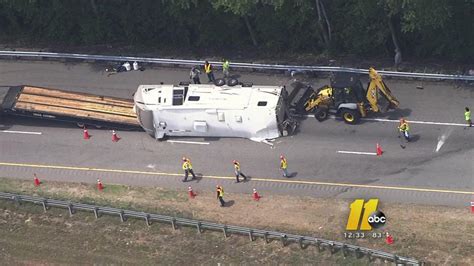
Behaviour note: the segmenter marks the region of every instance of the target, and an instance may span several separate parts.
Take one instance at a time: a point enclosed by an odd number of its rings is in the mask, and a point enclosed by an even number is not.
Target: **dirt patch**
[[[5,179],[1,181],[0,191],[19,192],[57,198],[68,198],[72,200],[147,211],[157,213],[212,221],[222,223],[295,233],[342,241],[350,243],[384,250],[438,264],[459,264],[470,265],[474,264],[472,249],[474,237],[474,215],[470,214],[466,208],[435,207],[405,204],[388,204],[382,202],[380,207],[390,220],[384,228],[376,231],[382,233],[389,232],[394,236],[395,244],[387,245],[383,238],[346,239],[344,235],[349,209],[349,201],[332,199],[317,199],[306,197],[264,195],[260,202],[253,201],[250,194],[225,194],[226,201],[234,201],[231,207],[220,208],[214,193],[201,193],[194,199],[188,199],[186,191],[176,191],[157,188],[139,188],[123,186],[108,186],[103,192],[99,192],[91,185],[82,184],[49,182],[38,189],[28,182]],[[42,207],[33,207],[37,210],[39,217],[31,217],[26,213],[14,213],[6,209],[0,216],[3,221],[11,219],[12,214],[22,220],[21,226],[34,227],[36,223],[57,226],[58,230],[66,232],[80,228],[94,227],[102,224],[103,238],[110,243],[117,241],[115,232],[127,239],[124,247],[148,247],[156,241],[148,232],[164,226],[158,225],[147,228],[142,221],[136,221],[138,227],[103,224],[110,219],[120,220],[105,216],[96,221],[93,215],[84,213],[84,221],[65,217],[67,211],[62,211],[62,216],[56,216],[52,213],[42,214]],[[226,240],[219,239],[220,233],[209,237],[218,244],[212,250],[227,250],[225,255],[216,252],[212,260],[201,257],[198,263],[205,264],[211,262],[240,263],[240,260],[233,260],[230,256],[235,253],[243,254],[243,250],[255,245],[237,237]],[[296,253],[304,259],[312,253],[300,253],[292,248],[284,249],[270,249],[266,246],[261,247],[255,249],[251,248],[245,256],[258,258],[254,262],[265,263],[274,263],[269,258],[293,257]],[[209,243],[201,243],[202,239],[194,239],[188,244],[173,245],[145,252],[145,258],[155,258],[163,255],[163,250],[171,253],[174,247],[182,251],[183,246],[210,245]],[[187,229],[175,231],[170,230],[162,237],[172,239],[178,242],[188,238]],[[121,263],[134,261],[123,260],[114,262]],[[260,259],[258,254],[265,254],[265,258]],[[175,259],[172,263],[185,262]],[[229,242],[235,250],[229,250]],[[127,221],[126,225],[136,223]],[[109,248],[114,249],[113,245],[108,244]],[[304,261],[300,263],[312,263]],[[66,219],[67,223],[61,220]]]

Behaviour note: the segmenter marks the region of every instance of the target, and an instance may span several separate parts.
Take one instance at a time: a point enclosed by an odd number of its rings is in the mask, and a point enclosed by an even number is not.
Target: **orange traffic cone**
[[[114,142],[118,142],[120,139],[117,135],[115,131],[116,130],[112,130],[112,141]]]
[[[99,191],[103,191],[104,187],[101,181],[99,180],[101,179],[97,179],[97,188]]]
[[[377,156],[381,156],[383,153],[383,151],[379,143],[377,143],[376,146],[376,152]]]
[[[253,192],[253,197],[252,195],[253,199],[253,200],[258,201],[259,201],[259,200],[261,197],[258,193],[256,189],[254,187]]]
[[[188,194],[190,199],[194,199],[197,194],[193,192],[193,190],[191,186],[189,186],[188,189]]]
[[[41,183],[39,179],[36,174],[35,172],[34,177],[34,184],[36,187],[40,186]]]
[[[394,242],[393,237],[389,234],[387,233],[386,239],[386,243],[389,245],[393,244]]]
[[[84,127],[83,133],[83,137],[85,140],[90,139],[91,136],[89,135],[88,130]]]

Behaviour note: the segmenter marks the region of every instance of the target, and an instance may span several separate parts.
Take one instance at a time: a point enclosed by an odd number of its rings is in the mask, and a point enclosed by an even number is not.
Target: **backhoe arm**
[[[371,107],[372,111],[377,112],[381,111],[378,105],[378,92],[379,90],[382,94],[390,103],[389,108],[395,108],[399,106],[399,102],[392,94],[389,88],[386,86],[381,77],[372,66],[369,70],[370,83],[368,87],[366,96],[369,103]]]
[[[312,112],[314,108],[316,108],[320,105],[329,105],[331,100],[332,94],[332,89],[331,87],[326,85],[320,89],[318,93],[314,91],[313,92],[305,103],[304,106],[306,112]]]

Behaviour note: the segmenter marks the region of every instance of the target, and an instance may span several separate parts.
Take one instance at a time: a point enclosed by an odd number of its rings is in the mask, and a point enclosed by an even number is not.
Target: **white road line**
[[[465,127],[466,125],[467,124],[452,123],[436,122],[418,121],[406,120],[410,123],[415,124],[422,124],[435,125],[452,126],[456,126]],[[362,118],[362,120],[371,121],[386,122],[399,123],[399,120],[382,119],[372,118]]]
[[[347,151],[337,151],[337,153],[350,154],[365,155],[371,155],[376,156],[377,154],[378,153],[367,152],[363,152]]]
[[[5,130],[1,130],[0,132],[5,133],[21,134],[25,134],[38,135],[42,135],[42,132],[35,132],[21,131],[17,131]]]
[[[465,127],[466,125],[467,124],[454,123],[436,122],[426,121],[406,120],[407,121],[413,124],[420,124],[435,125],[450,126],[454,126]],[[399,123],[399,120],[388,119],[372,118],[361,118],[361,120],[368,121],[384,122]],[[305,117],[313,118],[315,116],[313,115],[305,115]],[[334,119],[337,117],[332,115],[328,118]]]
[[[201,142],[185,141],[171,140],[167,140],[167,142],[174,143],[190,144],[203,145],[208,145],[211,143],[205,142]]]

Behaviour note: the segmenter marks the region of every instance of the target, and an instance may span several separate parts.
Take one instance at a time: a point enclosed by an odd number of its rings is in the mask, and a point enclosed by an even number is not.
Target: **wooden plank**
[[[23,89],[22,94],[30,94],[46,96],[76,100],[86,101],[90,102],[101,103],[108,103],[113,104],[124,107],[133,106],[134,104],[133,100],[123,99],[119,98],[102,96],[84,93],[74,92],[70,92],[54,89],[43,88],[37,87],[24,86]]]
[[[123,123],[131,125],[135,125],[139,126],[138,119],[132,117],[113,114],[104,113],[89,111],[80,110],[55,106],[43,105],[44,104],[22,102],[16,104],[15,108],[22,110],[34,111],[48,114],[74,117],[83,118],[116,123]]]
[[[61,97],[74,99],[78,97],[81,99],[86,99],[92,101],[101,101],[99,102],[107,101],[113,103],[128,104],[126,105],[133,104],[133,99],[126,99],[114,97],[104,96],[97,95],[88,93],[76,92],[67,91],[55,89],[43,88],[39,87],[23,86],[23,93],[31,94],[44,95],[56,97]]]
[[[21,94],[17,102],[18,103],[24,102],[29,103],[34,103],[61,107],[77,109],[87,111],[95,111],[113,114],[115,114],[136,117],[136,115],[133,111],[133,107],[124,107],[116,106],[108,104],[102,104],[65,99],[52,97],[35,95],[27,94]]]

